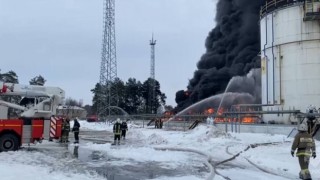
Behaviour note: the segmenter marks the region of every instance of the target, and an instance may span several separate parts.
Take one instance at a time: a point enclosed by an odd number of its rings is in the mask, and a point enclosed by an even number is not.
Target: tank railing
[[[276,9],[281,7],[285,7],[293,4],[300,3],[302,3],[306,0],[267,0],[265,4],[265,5],[262,6],[260,11],[260,15],[261,17],[268,13],[269,12],[270,12]]]

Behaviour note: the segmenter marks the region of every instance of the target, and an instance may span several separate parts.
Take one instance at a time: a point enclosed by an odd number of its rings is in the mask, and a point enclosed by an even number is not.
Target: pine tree
[[[46,81],[40,74],[39,76],[37,76],[33,78],[29,81],[30,85],[35,85],[44,86],[44,85]]]

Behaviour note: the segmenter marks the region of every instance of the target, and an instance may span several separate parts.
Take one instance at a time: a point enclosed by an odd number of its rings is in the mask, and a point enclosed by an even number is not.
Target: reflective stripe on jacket
[[[314,153],[315,151],[315,144],[314,140],[311,135],[306,132],[299,132],[295,137],[292,145],[291,150],[292,151],[294,152],[297,148],[297,151],[296,156],[311,156],[313,151]]]
[[[116,135],[120,135],[121,133],[121,124],[117,122],[116,122],[113,127],[113,133]]]
[[[69,131],[70,131],[70,123],[66,121],[64,121],[62,126],[62,130]]]

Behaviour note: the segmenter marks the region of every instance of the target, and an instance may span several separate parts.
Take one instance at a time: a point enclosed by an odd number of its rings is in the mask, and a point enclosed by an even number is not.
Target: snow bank
[[[12,152],[4,152],[0,153],[0,169],[1,179],[10,180],[24,179],[25,180],[44,180],[42,179],[51,180],[75,180],[73,179],[82,180],[102,180],[105,178],[99,177],[95,172],[87,171],[81,167],[80,169],[73,167],[67,166],[69,160],[73,160],[68,158],[58,159],[47,155],[41,152],[33,151],[24,151],[20,151]]]
[[[158,134],[154,134],[156,133],[152,134],[147,138],[147,143],[151,145],[160,145],[167,144],[168,142],[167,140]]]

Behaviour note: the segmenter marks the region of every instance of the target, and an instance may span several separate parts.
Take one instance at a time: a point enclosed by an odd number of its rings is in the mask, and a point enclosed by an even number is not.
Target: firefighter
[[[308,168],[309,164],[310,156],[314,158],[316,158],[315,144],[314,140],[311,135],[306,131],[308,131],[308,127],[306,123],[302,122],[298,127],[298,133],[295,137],[291,148],[291,154],[293,158],[294,156],[295,150],[297,149],[296,155],[298,158],[301,170],[298,176],[302,179],[311,179],[311,175]]]
[[[64,118],[62,118],[61,131],[61,137],[59,142],[62,143],[64,140],[65,139],[64,135],[65,133],[64,132],[65,126],[64,128],[66,119]]]
[[[120,118],[117,118],[116,122],[114,124],[113,129],[114,137],[114,141],[113,145],[117,145],[116,144],[120,145],[121,128],[121,122]],[[116,143],[117,141],[115,140],[118,140],[118,143]]]
[[[163,126],[163,122],[162,119],[159,119],[159,127],[161,130]]]
[[[210,117],[208,116],[206,120],[207,125],[208,125],[212,124],[210,122]]]
[[[126,131],[128,131],[128,129],[127,122],[125,121],[123,121],[121,125],[121,136],[124,141],[126,136]]]
[[[69,139],[70,125],[70,120],[67,116],[67,118],[63,120],[62,129],[62,135],[61,140],[60,142],[64,143],[69,142],[68,137]]]
[[[159,127],[159,123],[158,119],[155,119],[155,129],[158,129]]]
[[[72,132],[74,132],[74,134],[75,142],[73,143],[79,143],[79,135],[80,127],[80,123],[79,123],[77,118],[74,119],[73,129],[72,127]]]

